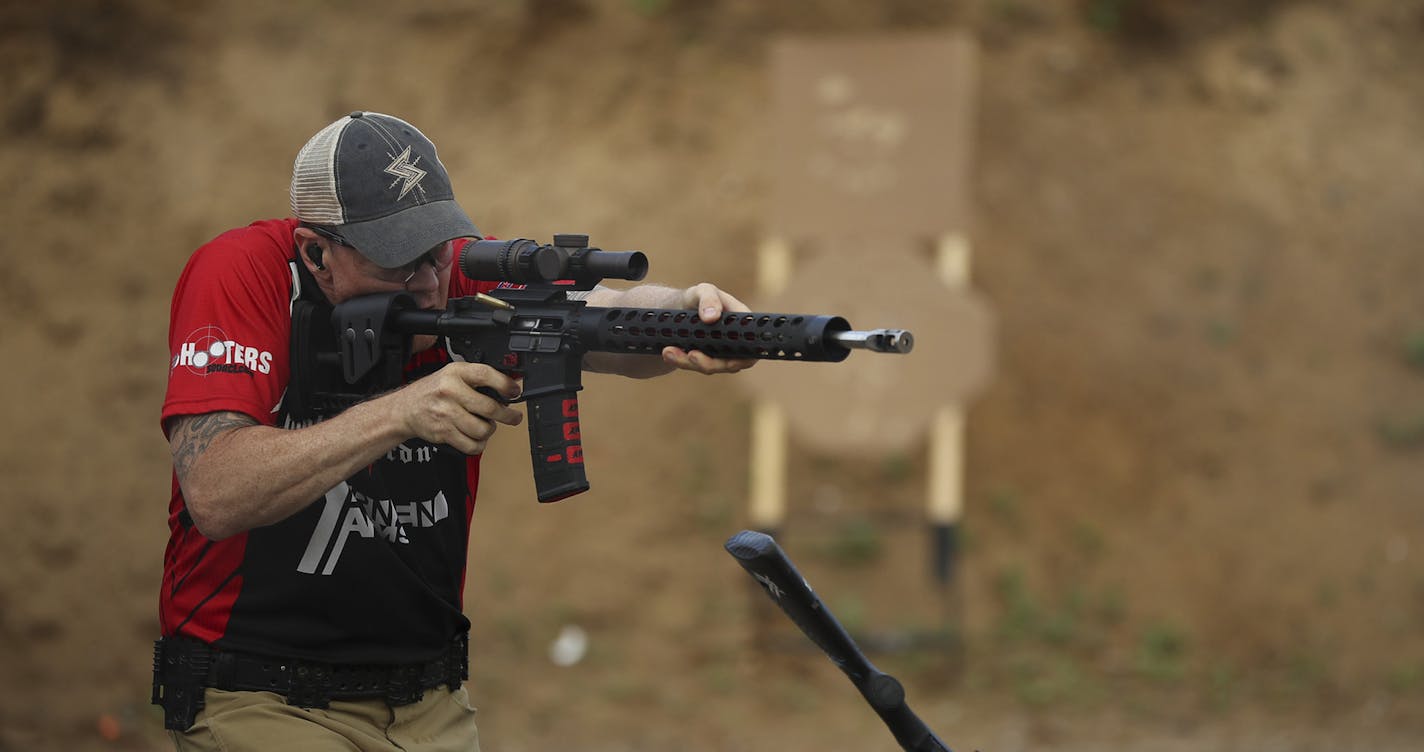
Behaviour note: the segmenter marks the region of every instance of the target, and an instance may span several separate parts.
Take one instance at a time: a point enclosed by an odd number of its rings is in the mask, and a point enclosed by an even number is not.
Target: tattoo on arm
[[[198,457],[202,455],[217,437],[233,429],[258,425],[258,421],[247,415],[236,412],[217,412],[199,415],[178,417],[173,423],[169,440],[175,469],[180,479],[185,477]]]

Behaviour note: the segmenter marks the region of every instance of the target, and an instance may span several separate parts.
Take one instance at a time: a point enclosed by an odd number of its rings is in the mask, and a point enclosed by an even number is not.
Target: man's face
[[[300,261],[306,264],[327,299],[334,305],[358,296],[377,293],[408,291],[421,309],[443,309],[447,306],[451,270],[456,241],[450,241],[433,248],[416,261],[400,269],[386,269],[375,264],[354,248],[327,234],[320,235],[305,226],[296,230],[295,240],[302,251]],[[412,341],[413,351],[421,351],[433,345],[437,338],[432,335],[416,335]],[[321,268],[311,261],[309,248],[314,244],[322,249]]]
[[[405,291],[412,295],[421,309],[445,308],[447,300],[454,249],[452,240],[433,248],[414,262],[398,269],[381,268],[354,248],[331,241],[329,247],[327,265],[331,272],[331,290],[324,290],[332,303],[336,304],[357,296],[375,293]]]

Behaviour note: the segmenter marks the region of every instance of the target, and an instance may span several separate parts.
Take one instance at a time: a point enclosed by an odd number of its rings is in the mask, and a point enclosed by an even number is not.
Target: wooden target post
[[[963,511],[963,499],[966,417],[963,402],[955,401],[940,405],[930,429],[927,521],[931,525],[933,573],[941,587],[947,587],[954,570],[954,562],[958,548],[958,527]],[[936,249],[936,264],[939,280],[950,290],[961,293],[968,291],[971,259],[968,238],[959,234],[951,234],[941,237]]]
[[[750,445],[751,457],[749,468],[749,515],[752,526],[762,532],[775,536],[784,522],[786,505],[786,456],[787,434],[785,413],[779,404],[772,400],[760,399],[753,404]],[[772,239],[764,242],[758,250],[757,279],[757,294],[763,299],[775,297],[785,289],[790,279],[792,267],[792,252],[788,243]]]
[[[901,450],[928,434],[927,520],[932,532],[932,572],[939,585],[948,586],[954,570],[956,530],[963,508],[965,406],[991,378],[993,323],[988,307],[969,288],[969,175],[976,51],[965,36],[940,33],[863,38],[782,40],[772,49],[775,177],[768,235],[759,248],[757,310],[835,312],[860,327],[894,326],[911,330],[916,335],[916,351],[903,358],[852,357],[842,364],[805,364],[794,369],[752,369],[741,382],[754,391],[749,496],[750,523],[757,529],[775,534],[786,524],[787,446],[793,432],[802,443],[825,453],[884,453]],[[932,259],[922,249],[933,242]]]

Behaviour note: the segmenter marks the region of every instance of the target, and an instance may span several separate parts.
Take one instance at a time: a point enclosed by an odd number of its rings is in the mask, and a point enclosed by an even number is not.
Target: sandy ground
[[[1424,527],[1419,504],[1424,428],[1424,207],[1424,3],[1415,0],[1225,3],[1150,1],[781,4],[652,0],[351,3],[339,14],[309,2],[196,3],[176,12],[157,2],[90,2],[0,8],[0,169],[9,188],[0,219],[8,230],[0,273],[0,350],[5,354],[1,510],[8,532],[0,586],[0,749],[162,749],[147,682],[170,470],[156,418],[163,393],[168,296],[187,253],[218,231],[284,212],[291,158],[310,132],[359,107],[406,116],[438,141],[460,197],[483,229],[506,237],[587,231],[600,246],[648,251],[656,280],[753,289],[752,253],[765,231],[768,45],[779,36],[957,28],[979,40],[981,65],[972,190],[975,288],[993,305],[1000,333],[996,381],[970,411],[965,558],[952,593],[937,591],[924,573],[924,443],[886,457],[832,458],[793,444],[787,548],[841,619],[863,635],[956,626],[958,647],[877,653],[876,660],[907,683],[912,705],[957,750],[1416,750],[1424,739]],[[644,383],[589,376],[582,407],[594,492],[562,505],[536,507],[517,432],[495,442],[475,524],[467,600],[475,628],[472,685],[488,750],[630,750],[893,749],[893,740],[833,666],[794,640],[720,546],[745,523],[749,397],[728,380],[679,377]],[[573,668],[552,666],[546,649],[568,623],[589,633],[589,655]]]

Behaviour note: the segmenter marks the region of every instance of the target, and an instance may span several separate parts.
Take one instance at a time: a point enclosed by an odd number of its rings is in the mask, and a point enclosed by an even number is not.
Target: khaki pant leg
[[[474,712],[463,687],[453,693],[443,687],[427,691],[422,702],[393,709],[381,700],[333,701],[328,709],[302,708],[287,705],[283,697],[267,692],[230,692],[206,689],[205,707],[190,730],[171,733],[178,752],[398,752],[480,752]]]
[[[462,686],[452,692],[444,687],[427,690],[421,703],[394,708],[394,720],[387,730],[387,735],[403,749],[424,752],[479,752],[479,741],[475,718],[476,710],[471,706],[466,687]]]

